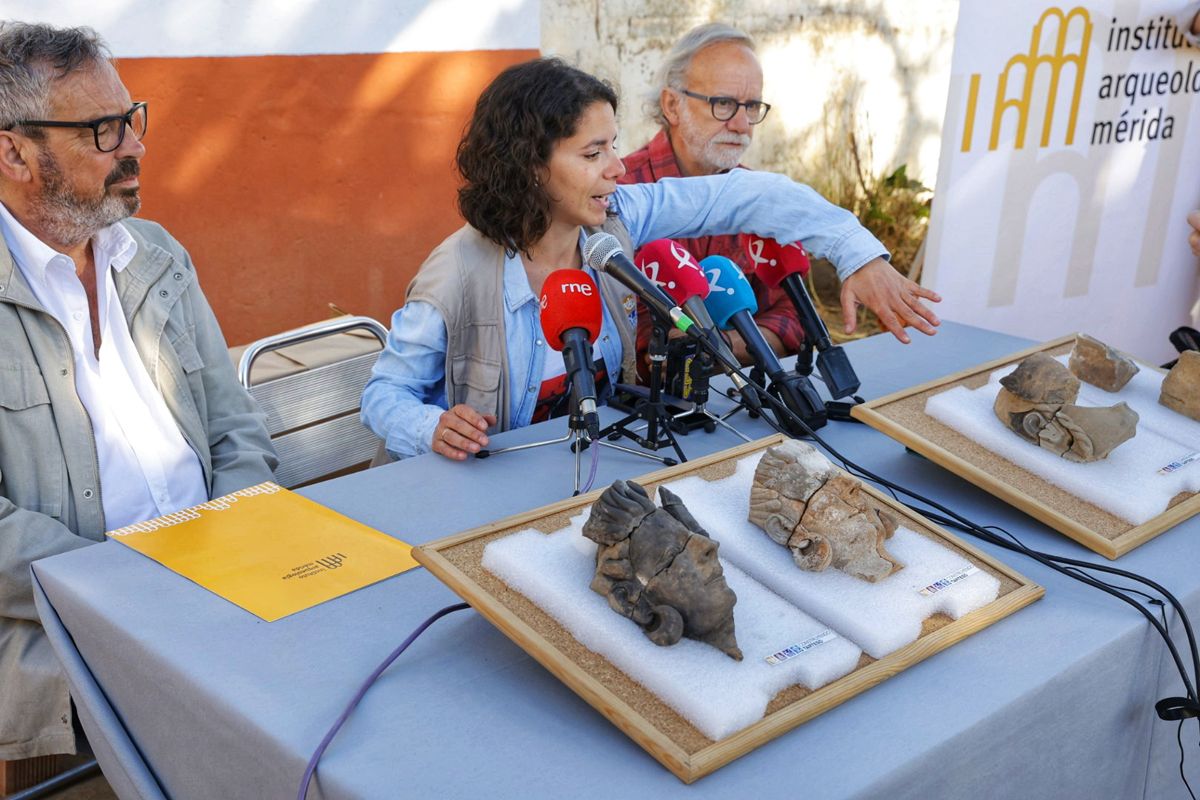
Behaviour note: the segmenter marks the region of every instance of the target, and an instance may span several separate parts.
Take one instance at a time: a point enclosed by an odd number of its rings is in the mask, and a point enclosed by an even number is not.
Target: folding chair
[[[359,412],[361,395],[379,351],[386,341],[387,331],[377,320],[362,316],[347,316],[309,325],[258,340],[245,348],[238,362],[238,378],[267,414],[267,427],[280,460],[275,479],[279,484],[289,488],[313,482],[325,477],[351,471],[370,462],[380,444],[378,438],[360,423]],[[338,360],[258,382],[252,382],[252,371],[256,360],[261,356],[281,349],[328,339],[354,330],[364,330],[378,340],[379,347]]]

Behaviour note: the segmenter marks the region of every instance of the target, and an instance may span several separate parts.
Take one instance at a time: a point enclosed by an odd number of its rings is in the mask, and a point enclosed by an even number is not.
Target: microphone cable
[[[1110,573],[1146,586],[1159,593],[1176,611],[1187,637],[1192,663],[1192,676],[1200,675],[1200,654],[1189,618],[1181,603],[1161,585],[1142,575],[1110,566],[1041,552],[1028,547],[1010,534],[1007,540],[942,504],[879,475],[852,461],[817,434],[808,424],[777,398],[743,375],[743,379],[778,412],[787,416],[809,437],[840,463],[848,472],[887,488],[895,498],[897,492],[941,513],[931,513],[922,507],[913,509],[941,524],[947,524],[991,544],[1026,556],[1061,574],[1105,592],[1130,605],[1145,617],[1163,640],[1184,685],[1186,696],[1164,698],[1155,704],[1156,713],[1162,720],[1171,721],[1200,717],[1200,701],[1192,680],[1166,625],[1160,623],[1149,610],[1123,590],[1088,574],[1087,570]],[[740,370],[740,365],[732,364],[711,346],[709,352],[729,368]],[[708,345],[706,337],[695,335],[696,340]],[[773,429],[782,432],[779,426],[772,424]]]
[[[401,654],[427,629],[439,619],[453,612],[469,609],[470,605],[466,603],[459,603],[440,609],[422,623],[394,650],[375,669],[364,682],[351,700],[325,735],[308,761],[299,786],[297,800],[305,800],[319,760],[337,733],[357,706],[368,690],[397,657]]]

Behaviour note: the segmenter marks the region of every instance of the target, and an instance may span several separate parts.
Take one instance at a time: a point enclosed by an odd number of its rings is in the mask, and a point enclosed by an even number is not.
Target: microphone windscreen
[[[604,265],[614,253],[621,251],[620,241],[612,234],[602,231],[597,231],[586,238],[583,249],[583,258],[592,269],[598,272],[604,271]]]
[[[637,253],[634,260],[637,267],[644,275],[665,291],[681,307],[690,299],[697,296],[703,299],[709,294],[709,284],[694,257],[683,246],[671,239],[659,239],[646,244]]]
[[[602,306],[598,286],[587,273],[578,269],[561,269],[550,273],[544,280],[540,301],[540,321],[547,343],[555,350],[563,350],[562,334],[572,328],[584,328],[587,332],[589,341],[594,343],[602,326]]]
[[[740,238],[744,249],[754,268],[754,273],[767,287],[776,288],[788,275],[798,274],[802,277],[808,274],[810,267],[809,256],[799,241],[786,245],[780,245],[776,240],[751,234],[742,234]]]
[[[700,262],[700,266],[709,281],[710,292],[703,302],[717,326],[723,329],[730,329],[729,318],[743,309],[753,315],[758,309],[753,290],[742,271],[727,257],[714,255],[707,257]]]

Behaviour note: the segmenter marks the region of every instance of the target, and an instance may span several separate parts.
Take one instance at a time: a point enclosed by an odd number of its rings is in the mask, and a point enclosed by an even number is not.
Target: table
[[[309,797],[702,797],[926,798],[930,797],[1183,798],[1174,725],[1155,718],[1153,702],[1183,692],[1164,648],[1144,619],[1126,605],[1016,555],[981,546],[1046,588],[1046,598],[773,741],[690,786],[684,785],[475,613],[462,611],[434,624],[382,677],[329,746]],[[417,569],[269,625],[117,543],[103,543],[34,564],[41,616],[69,675],[81,716],[108,779],[122,798],[270,798],[295,796],[306,760],[365,676],[428,615],[458,599],[424,570]],[[573,456],[562,445],[461,464],[427,455],[309,487],[301,493],[362,522],[417,545],[570,495]],[[834,445],[867,467],[949,504],[980,523],[1002,525],[1036,548],[1087,559],[1100,558],[865,426],[835,421],[821,431]],[[905,346],[880,335],[846,346],[869,399],[1018,350],[1028,341],[947,322],[936,336]],[[1200,519],[1192,519],[1123,557],[1118,566],[1148,575],[1171,589],[1200,622]],[[596,486],[649,471],[653,463],[605,449]],[[722,429],[681,439],[689,458],[726,448],[741,441]],[[553,437],[565,430],[561,419],[493,437],[495,447]],[[1185,728],[1190,781],[1200,787],[1200,755],[1195,722]],[[755,438],[770,430],[740,414],[734,424]]]

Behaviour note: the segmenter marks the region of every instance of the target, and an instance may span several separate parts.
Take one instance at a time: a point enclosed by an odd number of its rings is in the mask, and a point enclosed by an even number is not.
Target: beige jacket
[[[97,453],[90,420],[74,389],[74,361],[66,331],[40,306],[6,248],[0,251],[0,688],[0,760],[76,751],[66,682],[41,628],[33,603],[30,562],[103,540],[105,529]],[[198,284],[188,252],[159,225],[141,219],[122,222],[138,243],[137,255],[114,279],[135,346],[187,442],[199,457],[211,498],[270,479],[277,461],[258,408],[236,379],[219,326]]]

